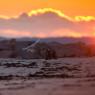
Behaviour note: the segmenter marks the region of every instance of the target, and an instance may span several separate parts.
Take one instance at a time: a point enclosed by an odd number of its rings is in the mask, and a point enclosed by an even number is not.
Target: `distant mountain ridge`
[[[30,42],[35,41],[37,41],[35,40],[42,39],[39,41],[44,42],[55,42],[64,44],[68,44],[73,43],[82,42],[88,44],[95,44],[95,38],[93,37],[83,37],[79,38],[67,37],[57,37],[43,38],[37,38],[27,37],[23,37],[21,38],[14,38],[18,41],[32,41]],[[0,41],[5,40],[9,40],[12,38],[0,37]]]
[[[43,38],[45,39],[41,39],[40,42],[38,43],[38,47],[40,48],[35,48],[37,47],[33,48],[37,50],[34,52],[37,52],[36,55],[40,54],[38,53],[43,53],[43,49],[42,48],[45,47],[47,47],[44,49],[48,51],[48,45],[51,49],[52,50],[56,52],[56,54],[57,58],[72,57],[80,57],[95,56],[95,47],[94,40],[91,38],[92,39],[88,38],[90,39],[84,38],[79,38],[81,39],[77,38]],[[0,58],[26,58],[31,59],[29,58],[34,58],[35,53],[31,54],[33,53],[30,52],[22,49],[25,48],[32,44],[38,39],[40,38],[20,38],[12,39],[8,38],[10,39],[4,39],[0,41]],[[44,43],[45,44],[41,45],[39,43],[40,43]],[[91,41],[91,40],[93,40],[93,45]],[[40,50],[41,47],[41,51]]]

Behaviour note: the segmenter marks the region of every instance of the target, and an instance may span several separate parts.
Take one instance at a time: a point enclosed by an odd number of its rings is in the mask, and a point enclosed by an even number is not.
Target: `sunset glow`
[[[59,10],[58,10],[51,8],[42,8],[44,9],[33,10],[27,14],[30,16],[39,14],[43,14],[47,12],[52,12],[56,14],[61,17],[67,18],[69,20],[74,20],[68,16],[67,16]]]
[[[56,36],[64,37],[62,36],[71,37],[78,37],[91,36],[91,37],[95,36],[95,14],[94,9],[95,11],[95,5],[94,7],[95,1],[93,0],[76,0],[78,1],[72,0],[34,0],[25,0],[21,1],[21,0],[19,2],[16,0],[0,0],[0,36],[5,36],[10,37],[11,34],[14,37],[20,37],[24,36],[35,37],[58,37]],[[47,13],[50,14],[50,13],[54,14],[55,15],[53,18],[53,15],[50,17],[45,17],[45,15],[43,15]],[[48,20],[46,19],[44,18],[48,18]],[[41,18],[39,16],[40,14]],[[32,20],[33,18],[33,22]]]
[[[72,21],[88,21],[95,20],[95,16],[71,16],[71,17],[66,15],[60,10],[55,9],[51,8],[43,8],[41,9],[31,10],[31,11],[27,13],[29,17],[30,16],[34,15],[43,14],[49,12],[55,13],[56,14],[61,17],[65,18]],[[17,15],[10,17],[2,15],[0,15],[0,18],[8,19],[12,18],[16,18],[20,15]]]

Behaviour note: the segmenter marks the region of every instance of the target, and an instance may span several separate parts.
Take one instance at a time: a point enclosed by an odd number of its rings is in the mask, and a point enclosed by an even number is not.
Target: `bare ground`
[[[95,78],[77,78],[73,79],[71,78],[69,79],[39,79],[23,80],[16,80],[4,81],[0,81],[0,95],[95,95]]]

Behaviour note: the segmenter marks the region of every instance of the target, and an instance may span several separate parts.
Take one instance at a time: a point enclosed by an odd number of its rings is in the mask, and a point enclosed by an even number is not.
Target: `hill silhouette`
[[[8,40],[1,40],[0,43],[0,58],[25,58],[30,59],[35,58],[39,59],[40,58],[45,59],[46,57],[47,52],[49,49],[50,53],[51,58],[49,59],[56,57],[54,58],[58,57],[56,58],[72,57],[82,57],[95,56],[95,45],[93,44],[87,44],[83,42],[80,41],[71,43],[67,43],[67,45],[65,42],[65,44],[57,42],[52,40],[51,41],[44,39],[46,40],[41,40],[41,42],[37,43],[38,44],[34,47],[29,49],[32,50],[32,49],[36,51],[32,54],[33,53],[29,52],[22,49],[25,48],[34,43],[35,41],[36,40],[29,41],[31,40],[27,40],[25,41],[20,39],[18,40],[14,39],[10,39]],[[54,52],[55,52],[53,56],[52,53]]]

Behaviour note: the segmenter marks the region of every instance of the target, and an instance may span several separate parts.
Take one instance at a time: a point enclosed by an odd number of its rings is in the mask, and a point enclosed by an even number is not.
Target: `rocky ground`
[[[60,78],[78,78],[91,77],[95,77],[95,58],[93,57],[91,58],[67,58],[52,60],[47,60],[41,59],[35,60],[37,59],[33,60],[24,60],[8,59],[0,59],[0,78],[1,80],[5,78],[5,79],[7,78],[11,79],[9,78],[16,78],[18,77],[23,78],[27,78],[25,77],[30,78],[36,77],[47,78],[55,78],[53,77]]]
[[[4,81],[0,81],[0,95],[95,95],[95,78],[78,78],[78,79],[76,78],[72,79],[74,78],[66,79],[58,79],[52,78],[54,79],[38,79],[34,80],[36,79],[28,80],[18,80]]]
[[[95,57],[90,57],[92,58],[66,58],[54,60],[46,60],[42,59],[36,60],[25,60],[7,59],[0,59],[0,95],[95,95],[95,90],[94,92],[95,86]]]

